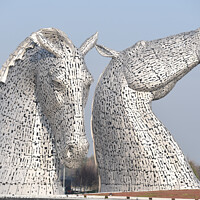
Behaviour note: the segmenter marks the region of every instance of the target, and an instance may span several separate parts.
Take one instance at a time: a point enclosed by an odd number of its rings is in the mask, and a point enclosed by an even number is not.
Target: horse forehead
[[[64,79],[64,77],[67,78],[75,80],[75,79],[88,80],[92,79],[92,77],[88,69],[84,60],[83,56],[76,52],[73,56],[69,56],[62,58],[55,58],[45,59],[44,62],[46,63],[42,63],[44,67],[40,68],[44,70],[41,71],[45,71],[45,74],[48,74],[50,71],[50,74],[58,78],[60,77],[60,78]]]
[[[64,63],[52,66],[54,67],[49,69],[50,73],[50,74],[58,78],[65,79],[74,80],[78,79],[76,80],[88,81],[92,80],[92,76],[88,69],[87,70],[87,66],[83,63],[71,62],[66,63],[68,64]]]
[[[45,66],[44,66],[46,70],[50,69],[52,71],[61,71],[63,72],[81,70],[86,70],[87,68],[84,61],[81,57],[77,59],[76,57],[69,57],[65,58],[57,58],[46,60],[45,61]]]

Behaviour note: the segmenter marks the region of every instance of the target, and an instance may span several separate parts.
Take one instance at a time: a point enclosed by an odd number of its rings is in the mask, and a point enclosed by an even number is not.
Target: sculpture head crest
[[[63,31],[53,28],[43,28],[45,29],[41,29],[38,31],[33,33],[22,42],[15,51],[15,52],[10,55],[8,59],[3,65],[0,71],[0,82],[1,82],[5,83],[7,78],[8,71],[10,66],[14,66],[16,60],[22,60],[24,54],[28,48],[33,48],[36,44],[40,46],[48,51],[57,57],[63,57],[67,54],[71,54],[72,55],[76,48],[68,37]],[[96,43],[98,35],[98,33],[96,33],[85,41],[78,50],[83,56],[92,48],[93,48]]]
[[[42,29],[35,33],[34,33],[30,36],[34,41],[36,43],[40,46],[41,46],[45,49],[53,54],[57,57],[63,57],[66,53],[66,47],[68,48],[68,52],[70,53],[74,51],[75,48],[73,44],[70,39],[69,39],[65,33],[57,29],[53,28],[44,28],[46,29]]]

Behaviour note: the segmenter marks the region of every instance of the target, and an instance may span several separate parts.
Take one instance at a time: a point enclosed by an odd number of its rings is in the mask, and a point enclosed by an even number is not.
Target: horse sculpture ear
[[[116,57],[119,55],[119,52],[116,51],[103,46],[99,45],[96,44],[95,46],[97,50],[102,56],[115,58]]]
[[[36,32],[34,36],[31,36],[38,41],[36,42],[48,51],[55,55],[57,57],[62,57],[65,53],[65,49],[64,51],[62,43],[64,42],[69,48],[73,53],[74,49],[74,46],[70,39],[69,39],[65,33],[61,31],[54,28],[47,28],[43,29],[39,30],[41,31]]]
[[[94,47],[98,38],[98,32],[97,32],[89,38],[80,46],[79,51],[83,56],[87,54],[88,51]]]

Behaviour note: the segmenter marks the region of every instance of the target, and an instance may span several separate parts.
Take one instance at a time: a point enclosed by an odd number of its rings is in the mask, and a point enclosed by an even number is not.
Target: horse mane
[[[25,54],[26,50],[31,48],[33,49],[37,43],[39,46],[39,43],[37,41],[36,36],[35,38],[36,33],[32,33],[29,37],[27,37],[24,41],[20,43],[16,50],[12,53],[3,65],[1,69],[0,70],[0,82],[1,82],[5,83],[6,81],[9,69],[10,66],[14,66],[15,65],[15,61],[19,60],[23,60],[23,55]]]
[[[59,40],[63,40],[73,49],[74,47],[71,41],[70,41],[65,33],[57,29],[53,28],[45,28],[38,30],[39,31],[33,33],[22,42],[21,42],[17,48],[9,57],[0,70],[0,82],[4,82],[5,84],[9,69],[10,66],[14,66],[15,65],[15,61],[24,59],[23,56],[25,54],[26,50],[31,48],[32,49],[37,45],[42,47],[52,53],[57,56],[59,56],[60,52],[55,50],[53,45]],[[57,47],[61,52],[62,50],[62,45],[61,45]],[[49,46],[45,45],[46,42],[52,43]],[[44,40],[46,41],[41,41]]]

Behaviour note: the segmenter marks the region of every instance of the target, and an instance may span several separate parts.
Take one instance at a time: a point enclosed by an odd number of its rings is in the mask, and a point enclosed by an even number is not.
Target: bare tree
[[[98,174],[97,167],[95,163],[94,156],[93,156],[89,158],[88,157],[86,165],[87,173],[87,187],[91,188],[90,189],[91,191],[92,187],[95,189],[99,188],[98,187]]]
[[[75,170],[74,177],[72,177],[72,182],[75,187],[80,187],[81,192],[82,191],[82,187],[85,193],[86,189],[87,188],[91,190],[98,190],[98,176],[97,167],[95,164],[94,157],[92,156],[89,158],[87,158],[83,161],[81,166]]]
[[[189,163],[194,173],[199,180],[200,180],[200,166],[193,161],[190,160]]]

